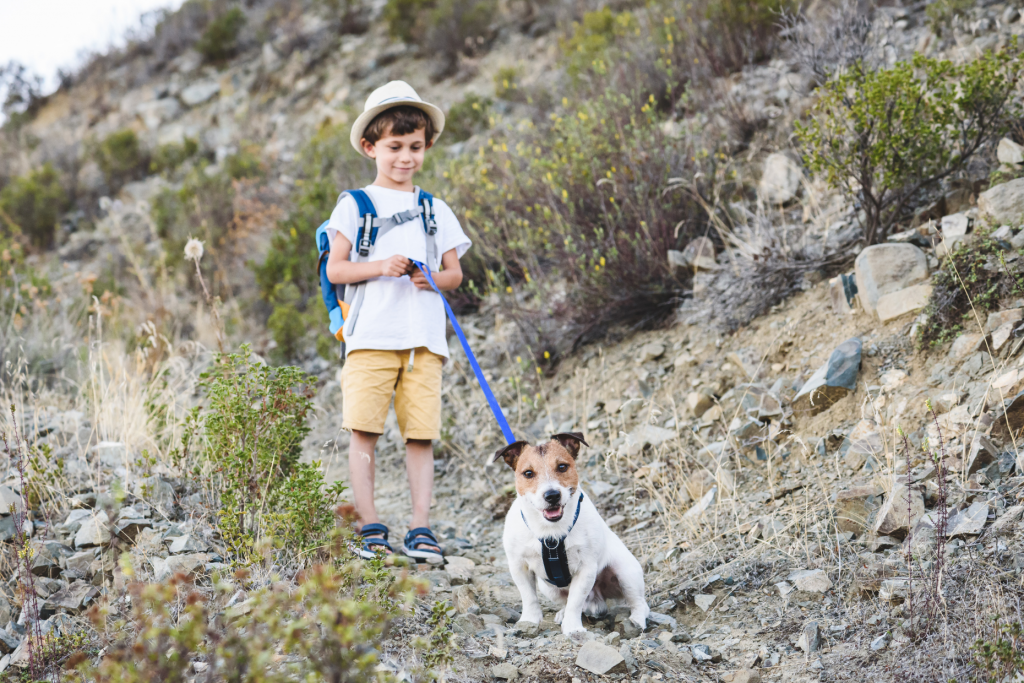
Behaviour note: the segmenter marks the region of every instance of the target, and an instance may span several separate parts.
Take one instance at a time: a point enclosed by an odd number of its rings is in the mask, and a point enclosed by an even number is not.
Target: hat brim
[[[401,106],[408,106],[417,108],[425,112],[433,122],[435,132],[430,144],[434,144],[439,137],[444,128],[445,122],[445,116],[441,109],[434,105],[420,101],[408,99],[400,99],[376,105],[359,115],[353,124],[350,136],[350,143],[363,157],[370,158],[362,148],[361,141],[364,136],[365,130],[376,116],[389,109]]]

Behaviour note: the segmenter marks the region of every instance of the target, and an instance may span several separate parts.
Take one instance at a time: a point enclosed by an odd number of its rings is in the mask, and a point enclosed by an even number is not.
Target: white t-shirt
[[[354,333],[350,336],[346,325],[346,353],[361,349],[388,350],[404,350],[423,347],[445,358],[449,356],[446,338],[446,313],[440,296],[432,290],[419,290],[408,275],[400,278],[382,277],[370,279],[362,285],[365,290]],[[397,226],[378,238],[368,261],[381,261],[397,254],[426,263],[426,238],[421,215],[413,220]],[[460,258],[471,246],[454,213],[446,203],[436,198],[433,202],[437,231],[435,238],[438,261],[443,254],[454,248]],[[370,185],[365,188],[373,201],[379,218],[384,219],[402,211],[417,209],[417,194]],[[361,220],[355,200],[347,195],[333,210],[327,230],[331,243],[339,232],[355,245]]]

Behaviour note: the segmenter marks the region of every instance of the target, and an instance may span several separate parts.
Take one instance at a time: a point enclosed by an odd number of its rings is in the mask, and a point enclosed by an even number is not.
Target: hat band
[[[404,101],[416,103],[422,103],[422,100],[415,100],[411,99],[406,96],[394,96],[383,100],[372,106],[379,106],[390,102],[399,101]]]

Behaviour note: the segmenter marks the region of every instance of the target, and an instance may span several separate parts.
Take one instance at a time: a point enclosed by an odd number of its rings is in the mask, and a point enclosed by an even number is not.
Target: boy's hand
[[[414,266],[408,258],[400,255],[395,255],[384,260],[380,261],[381,277],[401,277],[408,274]]]
[[[422,290],[433,291],[433,288],[427,279],[422,270],[414,266],[415,270],[410,277],[412,283],[418,288]]]

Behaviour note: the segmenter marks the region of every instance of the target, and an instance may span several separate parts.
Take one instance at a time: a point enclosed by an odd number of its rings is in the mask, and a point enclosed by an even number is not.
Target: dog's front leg
[[[575,632],[585,631],[582,622],[582,610],[586,600],[592,591],[596,580],[597,573],[593,568],[581,566],[573,577],[570,584],[561,624],[562,633],[568,635]]]
[[[524,564],[510,563],[509,571],[520,593],[522,602],[522,615],[519,621],[539,624],[543,618],[543,613],[537,594],[536,577]]]

